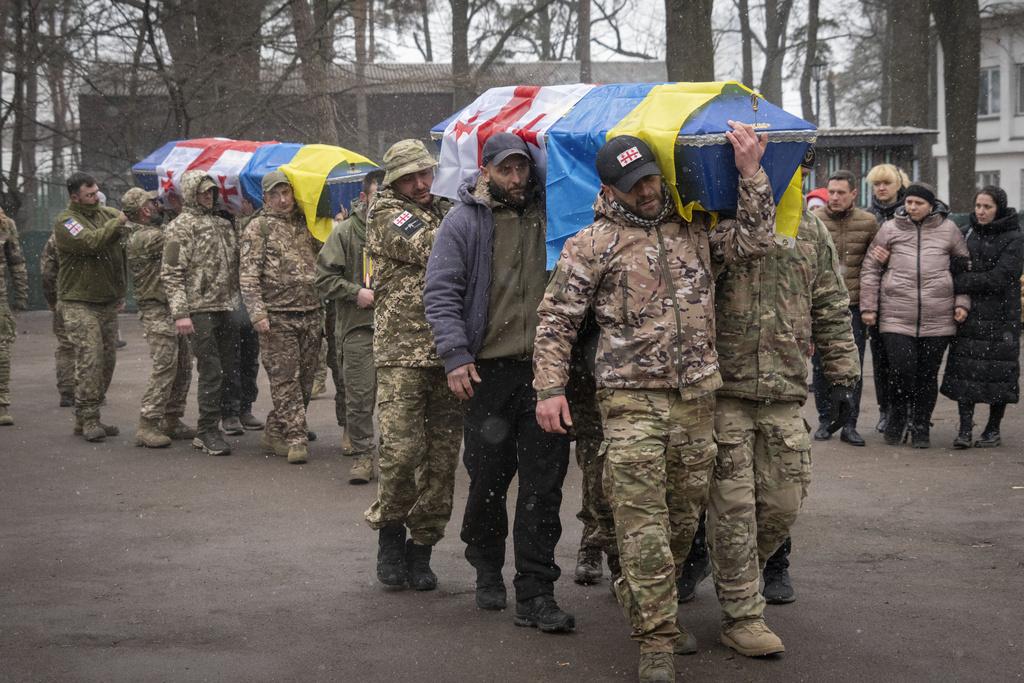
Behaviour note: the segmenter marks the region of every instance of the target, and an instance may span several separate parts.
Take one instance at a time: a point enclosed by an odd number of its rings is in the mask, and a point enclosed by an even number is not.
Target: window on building
[[[986,186],[1000,186],[1000,171],[981,171],[976,173],[976,187],[979,189]]]
[[[989,67],[981,69],[979,81],[979,93],[978,116],[988,116],[997,115],[1000,111],[1000,78],[999,67]]]

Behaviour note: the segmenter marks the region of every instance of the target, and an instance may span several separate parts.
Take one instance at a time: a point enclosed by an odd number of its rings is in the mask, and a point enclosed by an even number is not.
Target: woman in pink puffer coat
[[[960,322],[966,318],[970,303],[968,296],[954,294],[952,268],[969,268],[969,253],[960,230],[947,217],[949,210],[928,185],[917,183],[907,187],[903,207],[879,229],[862,264],[860,299],[862,320],[868,325],[878,325],[890,362],[891,413],[884,435],[886,444],[899,445],[909,421],[912,446],[928,449],[930,420],[938,394],[937,377],[944,353]]]

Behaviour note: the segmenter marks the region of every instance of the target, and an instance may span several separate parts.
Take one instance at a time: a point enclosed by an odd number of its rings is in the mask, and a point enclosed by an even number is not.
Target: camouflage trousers
[[[76,418],[81,421],[99,418],[100,406],[104,399],[112,378],[116,363],[117,315],[118,303],[100,304],[60,301],[57,307],[63,317],[68,335],[75,351],[75,404]]]
[[[61,396],[73,397],[75,392],[74,377],[75,370],[74,359],[74,347],[67,333],[63,316],[59,308],[53,310],[52,319],[52,329],[57,341],[55,357],[57,388]]]
[[[580,547],[597,547],[612,555],[617,554],[613,516],[603,486],[604,452],[601,448],[603,437],[600,408],[597,399],[595,378],[582,358],[578,358],[574,347],[569,383],[566,390],[575,433],[575,456],[582,475],[581,508],[576,517],[583,525]]]
[[[605,454],[604,485],[612,510],[623,575],[614,584],[615,593],[632,628],[631,638],[639,642],[641,652],[671,652],[679,633],[677,619],[676,567],[684,562],[707,500],[711,472],[717,451],[713,436],[715,398],[713,392],[693,400],[684,400],[676,390],[637,390],[603,389],[598,392],[605,438],[601,448]]]
[[[12,349],[16,336],[15,320],[10,310],[4,302],[0,302],[0,407],[4,408],[10,405],[10,374]]]
[[[371,528],[378,529],[400,522],[407,527],[413,540],[421,545],[435,545],[444,535],[445,527],[451,516],[455,473],[462,436],[462,407],[448,388],[445,371],[440,366],[416,368],[394,367],[377,367],[378,390],[377,407],[380,432],[378,498],[363,515]]]
[[[337,364],[342,368],[343,382],[335,385],[345,402],[345,418],[342,423],[348,431],[351,448],[345,455],[354,456],[372,455],[376,451],[373,416],[377,390],[376,370],[373,363],[373,328],[363,327],[350,330],[338,347]]]
[[[307,439],[306,408],[311,398],[312,388],[321,339],[321,315],[319,310],[297,312],[276,312],[271,310],[268,314],[270,330],[261,334],[260,345],[263,364],[268,376],[273,409],[267,414],[266,427],[267,435],[279,437],[290,445],[305,444]]]
[[[140,417],[156,421],[168,416],[183,417],[191,379],[191,357],[187,338],[177,334],[173,318],[167,305],[160,303],[139,304],[139,314],[144,336],[149,346],[152,368],[149,383],[141,401]]]
[[[797,402],[763,402],[720,396],[716,409],[715,428],[719,451],[715,466],[708,506],[707,533],[715,584],[725,623],[762,616],[765,603],[759,591],[759,583],[765,563],[787,538],[807,492],[811,471],[809,427],[803,419]]]

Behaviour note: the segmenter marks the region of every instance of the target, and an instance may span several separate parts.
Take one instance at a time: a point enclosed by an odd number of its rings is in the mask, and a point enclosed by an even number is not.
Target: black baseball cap
[[[532,160],[528,147],[524,140],[517,135],[506,132],[500,132],[489,137],[483,146],[482,155],[482,166],[500,163],[509,156],[519,154],[527,158],[527,160]]]
[[[655,156],[645,141],[636,137],[624,135],[608,140],[598,152],[596,159],[596,166],[602,184],[613,186],[621,192],[629,192],[640,178],[652,175],[662,175]]]

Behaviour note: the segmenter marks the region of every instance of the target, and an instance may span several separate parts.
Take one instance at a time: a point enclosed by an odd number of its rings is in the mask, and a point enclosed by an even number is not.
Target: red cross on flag
[[[552,86],[513,86],[489,89],[451,121],[443,133],[439,164],[432,190],[434,194],[455,199],[460,185],[475,176],[479,169],[483,145],[492,134],[505,131],[517,134],[527,142],[543,182],[546,166],[546,156],[543,138],[545,132],[594,87],[590,83]]]
[[[242,207],[242,197],[239,185],[239,176],[257,148],[274,142],[266,141],[258,141],[219,140],[204,149],[188,166],[188,170],[198,169],[207,171],[218,186],[219,201],[232,213],[238,213]]]
[[[636,146],[634,146],[621,153],[616,157],[621,167],[626,167],[632,162],[640,158],[641,155]]]
[[[164,196],[171,194],[180,194],[180,189],[178,185],[181,176],[207,147],[225,139],[221,138],[202,138],[179,142],[157,167],[157,176],[160,180],[159,195]]]

